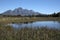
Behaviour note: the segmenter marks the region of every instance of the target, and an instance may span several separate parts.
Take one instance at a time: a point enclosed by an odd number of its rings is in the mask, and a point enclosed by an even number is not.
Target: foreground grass
[[[54,29],[43,28],[39,28],[35,29],[37,28],[31,29],[33,28],[28,28],[24,27],[26,28],[22,28],[18,30],[17,30],[12,27],[8,26],[4,26],[0,25],[0,40],[60,40],[60,30]]]
[[[20,22],[24,22],[37,21],[60,21],[60,17],[0,17],[0,23],[7,23]]]

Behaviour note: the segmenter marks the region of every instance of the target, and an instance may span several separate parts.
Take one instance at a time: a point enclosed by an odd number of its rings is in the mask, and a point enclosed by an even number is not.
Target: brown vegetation
[[[20,22],[24,22],[37,21],[60,21],[60,17],[0,17],[0,23],[7,23]]]
[[[27,27],[19,29],[20,30],[15,29],[12,27],[8,26],[4,26],[4,27],[0,25],[0,40],[60,40],[60,30],[54,29],[42,28],[36,28],[38,29],[34,28],[35,29],[31,28],[27,28]]]

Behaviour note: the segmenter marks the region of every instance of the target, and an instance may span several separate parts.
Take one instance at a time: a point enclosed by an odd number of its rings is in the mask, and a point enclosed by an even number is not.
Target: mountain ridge
[[[0,14],[5,15],[19,15],[23,16],[34,15],[40,15],[41,13],[33,11],[33,10],[24,9],[20,7],[18,8],[13,9],[15,10],[8,10]]]

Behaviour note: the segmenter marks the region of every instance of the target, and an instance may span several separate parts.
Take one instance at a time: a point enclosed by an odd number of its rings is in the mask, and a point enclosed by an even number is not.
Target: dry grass
[[[60,21],[60,17],[0,17],[0,23],[6,23],[19,22],[24,22],[37,21],[52,21],[50,20],[55,21]]]
[[[36,29],[34,28],[35,29],[29,28],[24,27],[26,28],[22,28],[18,30],[17,30],[12,27],[8,26],[4,26],[4,27],[0,25],[0,40],[60,40],[60,30],[53,29],[43,28],[38,28]]]
[[[52,21],[50,20],[55,21],[60,21],[60,17],[0,17],[0,23],[1,23],[0,26],[0,40],[60,40],[60,30],[54,29],[43,28],[39,28],[35,29],[34,27],[34,29],[30,28],[22,28],[18,30],[14,29],[14,28],[9,26],[5,26],[1,25],[3,22],[3,24],[6,23],[19,22],[24,22],[37,21],[50,21],[48,20]]]

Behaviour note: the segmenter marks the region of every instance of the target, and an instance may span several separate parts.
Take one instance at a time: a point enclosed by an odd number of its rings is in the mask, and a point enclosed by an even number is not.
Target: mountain
[[[13,10],[8,10],[3,13],[0,14],[5,15],[19,15],[23,16],[34,15],[40,15],[41,13],[33,11],[33,10],[24,9],[20,7],[18,8],[17,8]]]

